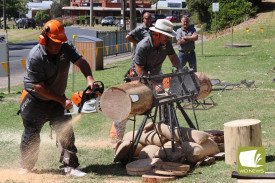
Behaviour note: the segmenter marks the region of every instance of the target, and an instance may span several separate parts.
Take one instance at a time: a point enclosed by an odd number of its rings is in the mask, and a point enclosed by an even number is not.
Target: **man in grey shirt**
[[[170,21],[163,19],[158,19],[156,23],[155,27],[150,27],[150,30],[153,31],[153,35],[148,36],[143,39],[138,43],[134,57],[131,64],[131,69],[134,70],[139,77],[143,75],[144,76],[154,75],[162,74],[161,71],[162,65],[166,58],[168,56],[173,66],[177,68],[177,69],[181,69],[180,61],[178,57],[173,48],[170,38],[174,36],[175,32],[173,30],[173,25]],[[127,122],[127,118],[126,120],[119,121],[115,126],[119,138],[122,139],[125,131],[125,127]],[[151,83],[157,93],[163,91],[162,81],[151,81]],[[137,78],[132,78],[135,79]]]
[[[40,132],[44,124],[49,121],[51,126],[56,133],[56,144],[61,155],[60,160],[63,164],[65,173],[67,175],[79,176],[87,175],[79,169],[79,164],[77,154],[77,149],[75,145],[75,139],[72,125],[68,122],[73,118],[69,115],[64,115],[64,110],[70,110],[73,106],[71,100],[65,97],[65,93],[69,71],[70,63],[72,63],[79,67],[81,71],[84,75],[87,81],[87,85],[93,89],[94,81],[89,64],[82,57],[73,45],[67,42],[67,38],[64,32],[64,29],[60,22],[54,20],[50,20],[45,25],[39,38],[39,44],[33,47],[28,56],[26,73],[24,79],[24,89],[22,95],[20,109],[21,116],[23,121],[24,129],[21,139],[20,149],[21,153],[21,168],[18,174],[26,174],[33,169],[38,158],[40,141]]]
[[[180,61],[175,51],[169,38],[174,37],[175,33],[173,30],[173,25],[170,21],[163,19],[159,19],[156,23],[155,27],[151,27],[150,30],[153,31],[153,35],[145,38],[137,44],[136,52],[132,61],[131,68],[135,70],[138,75],[139,76],[143,75],[144,76],[152,75],[156,75],[161,74],[161,68],[163,63],[167,56],[168,56],[173,66],[180,70],[181,66]],[[152,83],[155,88],[156,92],[161,92],[163,90],[162,85],[162,81],[157,81]]]
[[[150,32],[149,28],[152,26],[152,22],[151,15],[149,12],[145,12],[143,16],[143,24],[139,26],[138,26],[127,34],[126,37],[127,40],[132,43],[136,44],[144,38],[150,35],[149,32]]]
[[[177,38],[177,44],[179,44],[178,48],[179,52],[179,58],[181,62],[182,66],[185,66],[187,62],[189,63],[189,67],[193,69],[196,73],[197,69],[195,49],[195,41],[198,40],[198,36],[196,32],[196,30],[193,26],[189,26],[189,19],[187,16],[183,16],[181,21],[182,23],[182,27],[178,29],[176,33],[177,33],[176,40]]]
[[[150,32],[149,28],[152,26],[152,22],[151,15],[149,12],[145,12],[143,16],[143,24],[137,27],[131,31],[126,35],[126,39],[130,42],[134,44],[130,47],[134,50],[132,50],[132,55],[134,56],[136,46],[135,45],[137,44],[143,39],[148,36],[150,36]],[[120,139],[121,139],[120,132],[121,131],[123,131],[123,135],[125,129],[120,129],[119,126],[120,126],[119,123],[123,123],[123,120],[122,122],[114,121],[112,128],[112,129],[115,128],[115,132],[114,133],[111,129],[110,136],[111,137],[113,142],[115,142]],[[124,76],[126,78],[132,77],[132,76],[136,75],[136,74],[133,70],[129,69]],[[124,121],[125,123],[128,121]]]

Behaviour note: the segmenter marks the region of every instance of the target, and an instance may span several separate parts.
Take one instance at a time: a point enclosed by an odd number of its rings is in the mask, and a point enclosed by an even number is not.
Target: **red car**
[[[165,19],[170,21],[174,23],[179,22],[179,20],[177,16],[167,16]]]

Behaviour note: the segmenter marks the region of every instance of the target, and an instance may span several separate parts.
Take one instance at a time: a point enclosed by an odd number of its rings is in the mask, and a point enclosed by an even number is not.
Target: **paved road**
[[[21,59],[26,59],[28,56],[29,52],[33,46],[34,46],[39,42],[36,40],[34,41],[30,41],[21,43],[17,43],[9,44],[9,52],[10,72],[10,76],[11,74],[10,80],[10,84],[11,86],[15,85],[20,84],[22,83],[25,71],[23,65],[22,67]],[[73,35],[87,35],[95,37],[96,35],[96,31],[92,30],[88,30],[80,28],[80,27],[73,26],[71,27],[67,27],[65,28],[65,32],[67,36],[69,41],[73,41],[72,40]],[[0,88],[7,87],[8,85],[8,78],[4,76],[0,78],[1,82],[0,83]]]

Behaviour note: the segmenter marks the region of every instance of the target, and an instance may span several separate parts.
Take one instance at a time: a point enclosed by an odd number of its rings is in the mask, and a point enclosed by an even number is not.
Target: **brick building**
[[[122,12],[121,3],[120,1],[114,2],[106,1],[102,1],[98,0],[98,1],[94,0],[93,3],[93,15],[95,19],[101,19],[107,16],[122,16]],[[63,7],[63,12],[64,18],[69,18],[70,16],[70,19],[76,20],[78,16],[89,15],[90,15],[90,0],[71,0],[70,6],[68,7]],[[136,16],[138,17],[142,16],[140,12],[152,12],[152,14],[155,10],[151,8],[151,2],[145,1],[136,1]],[[129,17],[129,12],[130,10],[129,5],[130,1],[127,1],[126,16],[127,17]]]

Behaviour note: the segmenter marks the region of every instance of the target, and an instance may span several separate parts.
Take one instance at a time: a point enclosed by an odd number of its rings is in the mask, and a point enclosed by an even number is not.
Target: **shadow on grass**
[[[97,164],[93,164],[81,169],[85,172],[88,173],[92,172],[99,175],[109,175],[124,176],[128,176],[125,165],[119,164],[111,164],[107,165]]]
[[[235,54],[237,55],[202,55],[204,56],[199,55],[196,57],[218,57],[231,56],[235,57],[236,56],[246,56],[248,55],[239,54],[241,55]]]
[[[33,170],[32,173],[39,174],[53,174],[60,175],[64,174],[64,170],[62,169],[43,169],[41,170]]]
[[[2,99],[5,97],[1,96],[0,97],[0,101],[4,101]]]
[[[104,69],[105,70],[117,68],[117,66],[113,65],[115,66],[109,65],[107,66],[105,66]]]
[[[266,156],[266,162],[275,162],[275,156],[269,155],[270,156]]]

